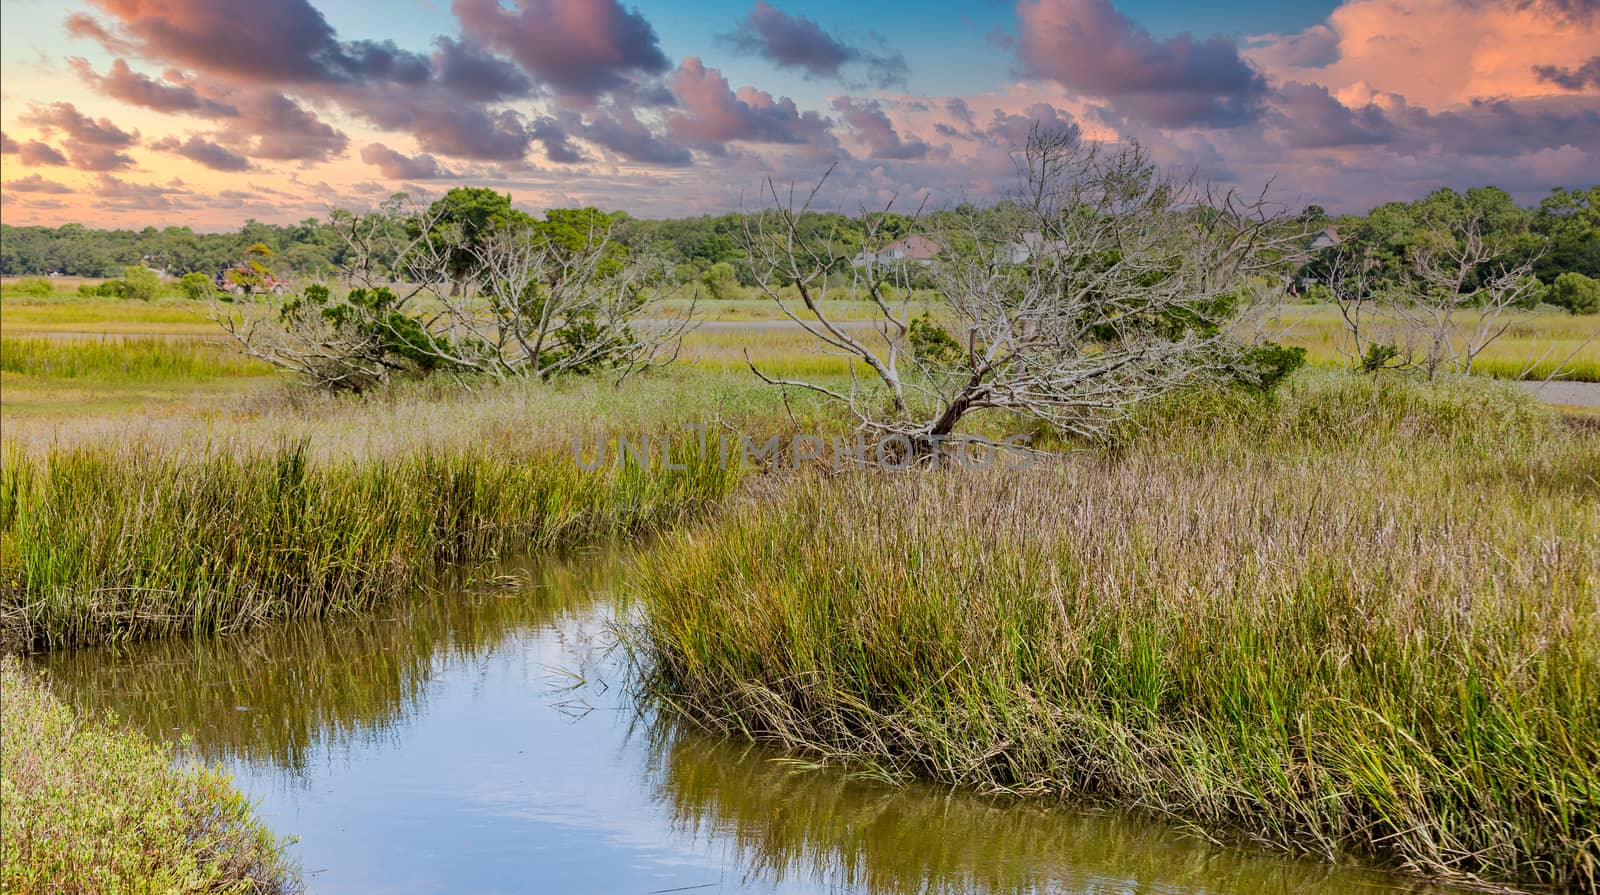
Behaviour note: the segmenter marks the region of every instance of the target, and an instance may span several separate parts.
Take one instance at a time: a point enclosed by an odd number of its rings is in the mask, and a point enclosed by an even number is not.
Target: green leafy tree
[[[1543,282],[1552,283],[1563,273],[1576,272],[1593,279],[1600,279],[1600,184],[1586,190],[1556,190],[1542,201],[1531,221],[1532,231],[1542,240],[1544,251],[1535,264],[1535,272]]]
[[[420,222],[415,223],[414,235],[421,235],[421,227],[426,226],[429,240],[448,253],[448,274],[452,282],[451,296],[459,295],[464,284],[475,271],[477,253],[490,233],[528,216],[512,208],[510,195],[498,193],[491,189],[474,187],[456,187],[431,205]]]
[[[161,279],[157,273],[142,265],[132,265],[125,268],[122,280],[124,297],[145,301],[152,301],[158,296],[161,286]]]
[[[226,278],[236,292],[247,295],[267,291],[273,279],[271,264],[275,252],[263,242],[257,242],[250,245],[245,251],[246,259],[241,266],[231,269],[226,273]]]
[[[1600,313],[1600,282],[1581,273],[1569,271],[1558,276],[1547,292],[1545,300],[1554,305],[1564,308],[1572,314],[1589,314]]]
[[[185,298],[194,301],[201,301],[211,298],[215,293],[215,285],[211,277],[199,272],[190,272],[181,277],[178,284],[179,291]]]
[[[709,266],[701,278],[701,282],[705,287],[709,296],[715,300],[728,300],[738,298],[740,294],[740,286],[734,265],[723,260]]]

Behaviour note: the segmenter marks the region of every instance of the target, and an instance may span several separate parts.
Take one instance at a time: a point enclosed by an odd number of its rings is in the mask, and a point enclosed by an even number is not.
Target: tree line
[[[1474,219],[1486,240],[1509,249],[1512,260],[1532,259],[1534,275],[1547,286],[1569,271],[1600,280],[1600,187],[1555,190],[1532,207],[1518,206],[1508,192],[1492,186],[1458,192],[1443,188],[1416,202],[1388,202],[1363,215],[1330,216],[1320,206],[1308,206],[1297,218],[1312,241],[1326,228],[1342,246],[1357,245],[1386,266],[1399,269],[1430,237]],[[347,266],[349,247],[335,216],[327,221],[313,218],[282,226],[249,219],[236,233],[201,233],[183,226],[104,230],[73,223],[56,227],[0,225],[0,275],[117,277],[132,265],[148,266],[175,278],[191,272],[212,273],[242,264],[253,245],[270,249],[274,274],[321,277]],[[755,270],[746,248],[746,233],[761,213],[734,212],[673,219],[637,219],[624,212],[605,213],[617,243],[631,250],[648,246],[671,265],[680,282],[755,284]],[[837,251],[848,253],[863,249],[869,227],[876,242],[890,241],[920,230],[1007,229],[1022,211],[1011,201],[984,207],[965,204],[916,216],[885,211],[864,216],[810,210],[796,223],[805,238],[827,233]],[[457,219],[482,223],[529,216],[515,209],[510,196],[482,188],[456,188],[430,208],[450,207]],[[551,209],[544,220],[570,229],[602,213],[594,209]],[[1315,280],[1321,272],[1315,254],[1306,272]]]

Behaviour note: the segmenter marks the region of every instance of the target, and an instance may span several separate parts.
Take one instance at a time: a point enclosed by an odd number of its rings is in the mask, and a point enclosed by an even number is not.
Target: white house
[[[1021,264],[1040,254],[1049,254],[1061,251],[1066,248],[1066,242],[1061,240],[1047,240],[1040,232],[1028,232],[1023,234],[1021,240],[1006,247],[1003,253],[1005,260],[1013,264]]]
[[[931,264],[942,251],[942,247],[937,243],[921,235],[912,235],[890,243],[875,252],[864,250],[851,259],[852,267],[863,267],[869,264],[896,263],[904,262],[922,265]]]

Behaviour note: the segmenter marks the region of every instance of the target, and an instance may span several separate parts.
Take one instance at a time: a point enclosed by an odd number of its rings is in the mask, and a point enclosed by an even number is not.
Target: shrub
[[[186,274],[179,280],[178,287],[181,294],[189,300],[199,301],[211,298],[216,292],[215,286],[211,278],[204,273],[196,272],[191,272]]]
[[[1600,313],[1600,282],[1578,272],[1566,272],[1557,277],[1549,289],[1545,300],[1551,304],[1564,308],[1572,314],[1587,314]]]
[[[1524,279],[1523,283],[1518,287],[1521,292],[1521,297],[1514,303],[1519,310],[1534,310],[1541,304],[1548,301],[1550,288],[1541,283],[1537,278],[1530,275]]]
[[[141,265],[131,265],[126,267],[122,281],[124,297],[145,301],[150,301],[156,298],[161,288],[161,279],[157,273]]]
[[[24,671],[15,657],[0,662],[6,749],[0,755],[5,833],[0,888],[9,892],[215,892],[282,893],[300,890],[298,873],[285,857],[283,844],[253,816],[250,803],[217,769],[176,766],[173,748],[82,716],[54,697],[40,681]]]
[[[42,298],[50,296],[53,292],[53,287],[48,279],[41,277],[32,277],[19,280],[6,290],[16,294]]]
[[[1287,347],[1268,339],[1248,350],[1234,379],[1237,383],[1263,393],[1271,392],[1287,377],[1305,364],[1307,353],[1304,347]]]
[[[710,297],[716,300],[729,300],[739,298],[741,293],[737,275],[733,265],[727,262],[717,262],[709,267],[701,278]]]
[[[1307,303],[1331,303],[1334,299],[1332,291],[1325,283],[1313,283],[1306,287],[1303,293],[1303,301]]]
[[[124,298],[128,296],[127,284],[121,279],[109,279],[97,284],[83,283],[78,286],[78,295],[86,297]]]

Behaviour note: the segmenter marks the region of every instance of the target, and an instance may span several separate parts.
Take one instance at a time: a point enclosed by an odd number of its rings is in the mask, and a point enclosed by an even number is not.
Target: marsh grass
[[[1,815],[4,824],[0,885],[7,892],[101,893],[117,892],[224,893],[259,895],[299,891],[299,873],[285,857],[285,847],[253,815],[253,807],[224,773],[206,767],[179,767],[173,747],[117,728],[115,720],[88,719],[54,697],[40,680],[23,670],[14,656],[0,660],[5,747],[0,756]]]
[[[213,335],[219,332],[217,325],[203,315],[208,307],[203,303],[174,298],[165,298],[150,302],[125,299],[89,298],[58,295],[41,298],[6,294],[0,301],[0,323],[8,335],[55,332],[92,333]]]
[[[751,494],[706,531],[677,534],[639,563],[635,580],[643,618],[627,633],[650,692],[688,718],[890,778],[918,777],[1020,796],[1099,803],[1160,814],[1202,833],[1337,859],[1354,855],[1430,875],[1593,890],[1600,866],[1600,433],[1563,425],[1552,412],[1492,382],[1440,387],[1306,371],[1270,404],[1232,396],[1188,397],[1150,413],[1141,438],[1111,450],[1080,453],[1046,470],[818,476]]]
[[[462,445],[375,458],[313,461],[304,442],[267,449],[219,447],[199,455],[134,446],[95,445],[36,452],[11,450],[0,473],[0,536],[6,548],[0,583],[0,629],[7,648],[54,648],[192,633],[226,633],[269,621],[359,611],[423,585],[428,575],[450,564],[478,562],[505,552],[560,548],[657,529],[686,517],[729,491],[740,471],[685,452],[670,469],[659,462],[611,464],[587,473],[558,448],[517,455]]]
[[[156,383],[179,382],[208,382],[220,378],[266,376],[273,372],[270,366],[242,355],[219,343],[195,339],[126,339],[122,340],[27,338],[0,337],[0,372],[22,377],[42,379]]]
[[[1578,381],[1600,381],[1600,315],[1574,315],[1555,309],[1543,308],[1530,312],[1516,312],[1507,331],[1483,352],[1474,364],[1474,373],[1487,377],[1509,379],[1543,379],[1551,376]],[[1348,354],[1349,339],[1336,308],[1330,304],[1284,305],[1266,330],[1267,335],[1289,345],[1307,348],[1310,364],[1334,368],[1350,368],[1353,363]],[[1464,331],[1471,331],[1474,314],[1469,310],[1457,313]]]

